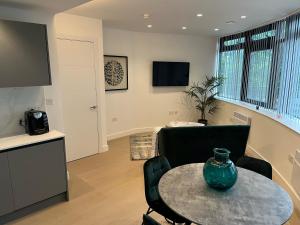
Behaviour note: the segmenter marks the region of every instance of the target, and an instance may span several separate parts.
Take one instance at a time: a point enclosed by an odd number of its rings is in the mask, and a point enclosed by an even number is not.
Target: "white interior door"
[[[86,41],[64,39],[58,38],[57,44],[60,77],[62,93],[63,114],[66,137],[66,143],[67,161],[70,161],[78,159],[98,153],[98,121],[97,108],[96,81],[94,50],[94,43]]]

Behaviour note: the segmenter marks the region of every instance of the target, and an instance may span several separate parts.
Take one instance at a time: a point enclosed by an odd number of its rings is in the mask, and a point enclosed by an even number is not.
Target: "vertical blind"
[[[300,119],[300,13],[299,13],[271,24],[241,33],[220,38],[219,43],[217,69],[217,75],[224,77],[224,83],[219,89],[219,96],[225,98],[243,101],[271,110],[275,110],[279,114],[295,119]]]

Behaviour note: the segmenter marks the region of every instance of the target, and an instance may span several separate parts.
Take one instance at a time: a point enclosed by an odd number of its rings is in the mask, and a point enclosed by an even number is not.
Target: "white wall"
[[[93,40],[96,47],[95,51],[96,65],[95,64],[96,72],[96,80],[97,92],[99,119],[99,133],[100,147],[99,151],[103,151],[107,150],[106,123],[105,98],[104,85],[103,62],[103,50],[102,27],[102,21],[98,19],[94,19],[80,16],[72,15],[64,13],[60,13],[55,16],[55,25],[56,37],[62,36],[62,37],[79,39],[82,40]]]
[[[39,10],[16,9],[5,7],[0,7],[0,18],[12,20],[45,24],[47,25],[51,72],[53,85],[45,88],[39,87],[11,88],[2,88],[0,91],[0,100],[1,104],[0,111],[0,130],[3,130],[0,136],[13,135],[23,133],[24,129],[21,128],[16,124],[26,109],[33,107],[39,107],[42,109],[46,108],[49,119],[50,128],[53,129],[63,130],[63,124],[61,116],[61,108],[58,88],[57,73],[57,63],[55,42],[53,24],[53,14]],[[45,102],[44,93],[47,98],[52,99],[54,104],[50,106],[45,106]],[[5,122],[9,120],[9,124]]]
[[[12,136],[25,133],[25,131],[23,127],[19,125],[19,120],[24,118],[24,112],[29,109],[33,108],[38,109],[45,110],[44,99],[44,92],[42,87],[25,87],[23,88],[0,88],[0,138],[3,137]]]
[[[129,90],[125,91],[116,91],[106,92],[107,116],[107,130],[108,138],[110,139],[154,127],[163,125],[172,120],[196,121],[200,116],[191,106],[187,101],[184,93],[185,87],[152,87],[152,61],[185,61],[190,62],[190,84],[194,81],[199,81],[207,74],[212,74],[215,54],[215,39],[194,36],[167,34],[142,33],[106,28],[105,28],[103,37],[104,53],[108,55],[119,55],[128,56],[129,82]],[[169,115],[170,111],[176,111],[177,115]]]

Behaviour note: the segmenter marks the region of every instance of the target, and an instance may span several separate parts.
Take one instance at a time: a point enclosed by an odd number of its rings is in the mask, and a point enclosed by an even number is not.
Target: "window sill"
[[[264,108],[260,107],[258,111],[256,108],[256,106],[245,102],[236,100],[228,99],[220,97],[216,97],[216,99],[232,104],[243,107],[247,109],[263,115],[283,125],[292,130],[298,134],[300,134],[300,120],[293,120],[283,116],[271,110],[268,110]]]

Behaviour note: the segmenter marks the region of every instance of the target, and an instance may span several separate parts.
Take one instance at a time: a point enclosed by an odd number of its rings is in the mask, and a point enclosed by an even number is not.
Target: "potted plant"
[[[206,113],[207,113],[213,114],[217,109],[216,100],[215,96],[218,94],[217,88],[222,84],[223,78],[214,76],[210,77],[206,76],[205,80],[201,83],[200,82],[194,83],[193,84],[185,93],[195,101],[196,105],[196,109],[200,111],[201,115],[201,118],[197,121],[200,123],[207,125]]]

